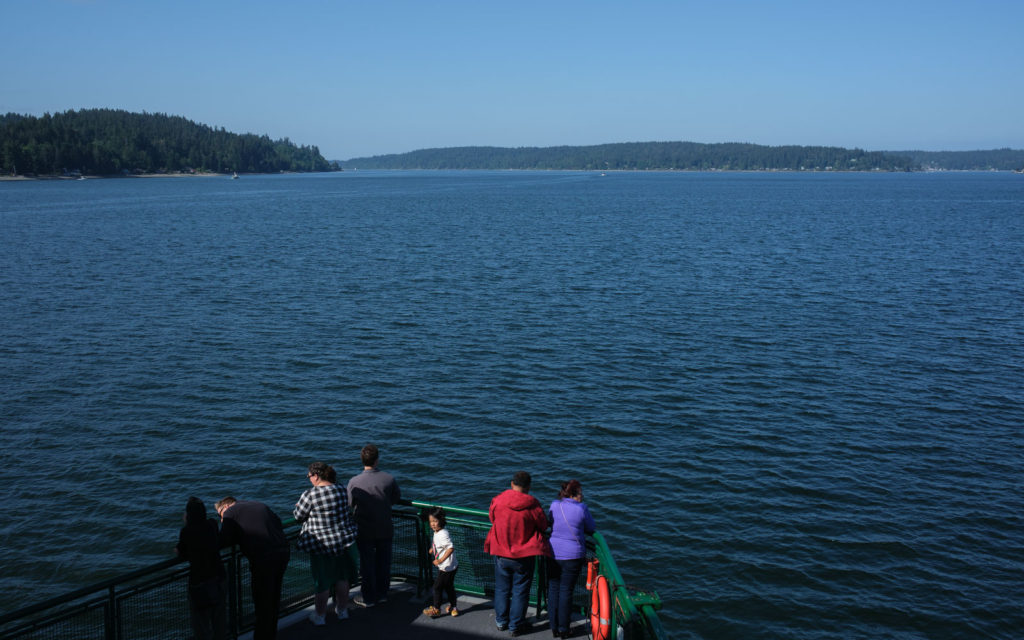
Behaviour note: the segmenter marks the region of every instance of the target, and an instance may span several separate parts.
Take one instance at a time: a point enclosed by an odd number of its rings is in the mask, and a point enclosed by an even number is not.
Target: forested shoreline
[[[406,153],[382,155],[328,162],[316,146],[299,146],[286,139],[273,141],[267,135],[238,134],[196,123],[183,117],[105,109],[91,109],[43,115],[39,117],[9,113],[0,117],[0,176],[123,175],[151,174],[319,172],[345,168],[433,170],[457,169],[534,170],[840,171],[1024,170],[1024,150],[1003,149],[970,151],[874,151],[818,146],[768,146],[744,143],[643,142],[576,146],[506,148],[481,146],[422,149]]]
[[[579,170],[736,170],[747,171],[768,170],[791,171],[908,171],[915,168],[912,160],[891,154],[833,147],[782,146],[774,147],[742,143],[643,142],[579,146],[502,148],[498,147],[467,147],[427,149],[406,153],[351,159],[340,163],[344,168],[385,169],[508,169]]]
[[[96,175],[226,172],[253,173],[338,171],[338,166],[327,161],[316,146],[299,146],[286,139],[273,141],[266,135],[238,134],[196,123],[183,117],[105,109],[90,109],[49,114],[39,117],[9,113],[0,117],[0,174],[47,176],[73,174]]]
[[[1003,149],[987,151],[949,152],[870,152],[859,149],[813,146],[768,146],[740,143],[643,142],[579,146],[505,148],[501,147],[461,147],[424,149],[411,152],[350,159],[338,162],[345,169],[403,169],[586,170],[798,171],[908,171],[931,170],[1012,170],[1024,167],[1024,150]]]
[[[1024,168],[1024,150],[1016,150],[1008,148],[968,151],[897,151],[893,153],[911,158],[921,170],[980,171],[1019,171]]]

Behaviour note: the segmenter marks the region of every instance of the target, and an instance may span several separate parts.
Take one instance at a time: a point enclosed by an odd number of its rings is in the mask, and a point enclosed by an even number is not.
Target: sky
[[[316,146],[330,160],[457,146],[538,147],[648,141],[741,142],[768,145],[819,145],[876,150],[962,150],[1024,147],[1024,8],[1022,0],[697,1],[511,0],[204,0],[0,0],[0,111],[34,115],[89,108],[111,108],[183,116],[200,124]]]

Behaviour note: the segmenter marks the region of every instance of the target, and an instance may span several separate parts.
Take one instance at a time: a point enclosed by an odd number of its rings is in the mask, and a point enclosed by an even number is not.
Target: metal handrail
[[[613,606],[612,629],[617,625],[623,628],[625,640],[648,638],[663,639],[667,637],[656,612],[661,609],[661,602],[656,592],[646,592],[635,601],[633,593],[625,583],[603,535],[596,531],[587,542],[588,553],[599,560],[599,572],[608,580],[611,596],[617,606]],[[448,521],[457,524],[461,522],[490,526],[488,511],[423,502],[413,501],[411,505],[418,508],[422,514],[431,507],[440,506],[449,514]],[[537,559],[537,592],[531,602],[537,606],[538,614],[546,608],[546,564]],[[451,514],[481,518],[476,520],[453,518]]]
[[[605,539],[598,531],[592,534],[594,541],[594,554],[599,563],[599,573],[608,580],[610,593],[615,604],[612,608],[612,627],[619,626],[623,628],[625,638],[667,638],[656,612],[661,608],[660,600],[655,592],[645,594],[639,607],[634,600],[634,595],[627,586],[616,564]]]
[[[106,591],[113,587],[145,577],[185,562],[184,558],[173,558],[124,574],[108,579],[14,611],[0,616],[0,626],[22,617],[26,617],[44,610],[60,606],[65,606],[70,602]]]
[[[18,634],[27,634],[68,622],[74,618],[103,613],[103,638],[117,640],[131,636],[124,628],[121,603],[132,597],[146,594],[170,584],[187,580],[188,571],[184,559],[172,558],[0,615],[0,637]],[[612,624],[621,628],[625,640],[659,640],[667,637],[656,614],[661,605],[656,593],[635,593],[625,584],[604,537],[598,532],[587,540],[588,556],[598,558],[601,573],[608,581],[614,604]],[[403,574],[407,579],[414,578],[420,593],[431,584],[433,567],[428,554],[431,537],[425,514],[431,507],[442,506],[448,514],[449,526],[463,531],[463,535],[477,536],[491,527],[487,511],[420,501],[402,501],[402,506],[392,512],[396,521],[415,522],[416,575]],[[252,626],[250,611],[243,611],[242,574],[243,566],[241,553],[235,547],[221,551],[221,559],[228,569],[229,629],[234,636]],[[539,615],[546,607],[546,563],[538,558],[536,576],[537,591],[531,599]],[[484,583],[456,585],[462,592],[477,595],[494,594],[489,577]],[[313,601],[310,594],[291,598],[281,611],[286,614],[308,606]],[[282,520],[290,540],[297,536],[299,523],[290,517]],[[474,552],[478,565],[484,562],[481,551]],[[65,631],[66,636],[77,637],[82,634]],[[62,637],[59,633],[46,637]],[[52,616],[41,616],[49,611]]]

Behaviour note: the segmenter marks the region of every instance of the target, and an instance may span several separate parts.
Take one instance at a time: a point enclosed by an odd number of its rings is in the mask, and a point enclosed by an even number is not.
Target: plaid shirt
[[[353,544],[356,538],[356,529],[348,506],[347,491],[343,488],[333,484],[317,487],[312,487],[304,492],[295,507],[293,514],[296,520],[303,524],[297,543],[299,549],[313,554],[330,555],[340,555],[344,549]]]

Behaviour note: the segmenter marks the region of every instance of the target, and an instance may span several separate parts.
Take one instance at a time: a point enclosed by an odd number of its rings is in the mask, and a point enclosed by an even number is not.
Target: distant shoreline
[[[45,181],[58,180],[69,181],[103,179],[148,178],[168,178],[217,177],[230,177],[231,174],[208,172],[196,172],[194,173],[171,173],[149,174],[128,174],[67,176],[61,175],[48,175],[28,176],[20,174],[0,176],[0,181]]]
[[[817,173],[856,173],[860,174],[919,173],[1024,173],[1022,170],[993,169],[917,169],[900,171],[884,170],[865,171],[849,170],[751,169],[609,169],[604,170],[586,169],[426,169],[391,168],[389,169],[369,169],[365,171],[418,172],[443,171],[497,171],[520,172],[532,171],[571,172],[582,172],[599,174],[628,173],[798,173],[802,174]],[[233,174],[209,172],[187,173],[128,174],[68,176],[44,175],[40,176],[12,175],[0,175],[0,182],[102,180],[166,178],[231,178]],[[239,177],[250,176],[315,173],[326,172],[274,172],[239,174]],[[353,173],[357,170],[351,169],[347,172]]]
[[[409,152],[333,161],[344,168],[375,169],[483,169],[623,170],[821,171],[893,172],[927,170],[1017,170],[1024,167],[1024,150],[1000,149],[967,152],[867,151],[857,148],[788,145],[768,146],[744,143],[637,142],[581,146],[545,147],[459,147],[423,149]]]
[[[0,175],[0,182],[25,181],[70,181],[104,179],[164,178],[232,178],[232,173],[204,172],[193,172],[191,173],[150,173],[95,175],[87,174],[79,176],[71,175],[39,175],[27,176],[22,174],[12,175]],[[238,177],[258,175],[286,175],[306,173],[332,173],[334,172],[303,172],[281,171],[266,173],[239,173]]]

